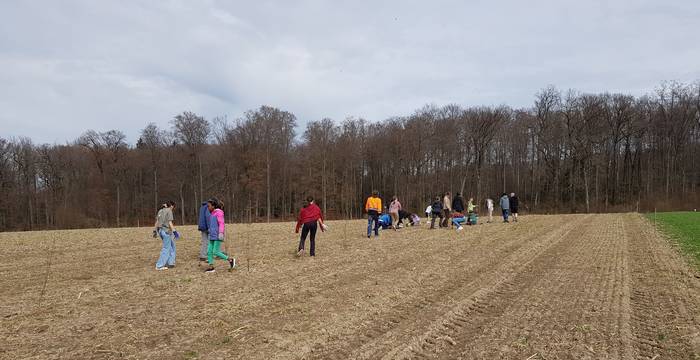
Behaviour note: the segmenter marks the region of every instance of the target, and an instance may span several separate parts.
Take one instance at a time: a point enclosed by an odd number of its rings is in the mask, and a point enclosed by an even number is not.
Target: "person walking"
[[[159,258],[158,259],[155,268],[160,271],[175,267],[176,251],[175,239],[179,238],[179,234],[175,229],[173,222],[173,211],[175,207],[175,203],[167,200],[157,213],[154,232],[158,234],[162,240],[162,246]]]
[[[321,209],[316,205],[315,200],[312,196],[307,196],[305,205],[300,210],[297,221],[295,231],[298,234],[301,228],[301,233],[297,256],[302,257],[304,254],[306,238],[310,235],[310,250],[309,255],[313,257],[315,256],[315,239],[319,223],[322,233],[327,228],[323,221],[323,217]]]
[[[519,200],[516,194],[511,192],[509,201],[510,203],[510,213],[512,214],[513,220],[514,222],[518,222],[518,212]]]
[[[199,256],[199,261],[207,261],[208,253],[209,237],[208,233],[209,229],[209,222],[211,214],[208,208],[207,202],[206,201],[202,203],[199,212],[198,229],[200,233],[201,237],[201,242]]]
[[[402,210],[402,206],[398,199],[396,195],[394,195],[391,202],[389,206],[389,215],[391,216],[392,222],[392,227],[395,231],[396,230],[400,220],[399,216],[399,212]]]
[[[503,220],[504,223],[508,223],[509,211],[510,207],[510,203],[508,195],[505,193],[503,193],[500,199],[500,203],[499,204],[502,210]]]
[[[374,190],[371,195],[371,196],[367,198],[365,206],[365,210],[368,215],[367,238],[371,238],[372,227],[372,223],[374,223],[374,231],[375,237],[379,237],[379,216],[382,211],[382,202],[378,192],[379,191]]]
[[[431,214],[430,229],[434,229],[435,218],[439,218],[440,219],[439,223],[438,223],[440,227],[443,220],[443,205],[441,201],[439,196],[436,196],[432,204],[431,205]]]
[[[443,218],[441,223],[441,227],[447,227],[451,217],[452,208],[451,197],[451,192],[446,192],[443,198],[443,208],[444,218]]]
[[[488,213],[488,218],[487,223],[491,223],[493,219],[494,203],[493,199],[489,198],[487,198],[486,201],[486,206]]]
[[[223,203],[215,198],[213,198],[207,201],[208,210],[210,211],[209,232],[208,258],[207,258],[209,266],[206,272],[211,273],[215,272],[214,261],[215,257],[228,261],[230,270],[234,268],[236,264],[234,258],[221,251],[220,247],[225,238],[225,221],[223,209]]]

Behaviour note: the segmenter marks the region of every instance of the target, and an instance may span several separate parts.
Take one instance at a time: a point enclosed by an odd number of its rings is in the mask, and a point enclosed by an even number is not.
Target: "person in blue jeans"
[[[156,270],[160,271],[175,267],[176,253],[175,239],[179,238],[179,234],[175,229],[173,223],[173,211],[175,207],[175,203],[171,201],[167,201],[161,209],[159,210],[155,224],[155,230],[162,240],[162,246],[160,254],[156,264]]]
[[[503,219],[504,219],[503,223],[508,223],[509,221],[508,220],[510,208],[510,203],[508,195],[505,193],[503,193],[499,201],[499,204],[502,210]]]
[[[365,206],[365,211],[367,212],[368,216],[367,237],[370,238],[372,231],[372,223],[374,223],[374,231],[375,237],[379,237],[379,216],[382,210],[382,201],[379,197],[378,191],[374,190],[371,195],[367,200]]]

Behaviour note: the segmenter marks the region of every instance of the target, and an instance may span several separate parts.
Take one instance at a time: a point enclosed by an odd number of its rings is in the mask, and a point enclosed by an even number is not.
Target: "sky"
[[[378,122],[393,116],[408,115],[427,104],[532,106],[536,92],[549,85],[586,92],[618,92],[635,95],[650,93],[664,80],[697,81],[700,77],[700,0],[655,1],[639,0],[600,1],[537,0],[481,1],[189,1],[185,0],[133,1],[28,1],[0,1],[0,138],[27,136],[37,143],[63,143],[72,141],[87,129],[123,131],[132,145],[149,121],[167,129],[173,116],[189,110],[209,118],[224,116],[232,122],[248,110],[267,104],[295,113],[299,125],[326,117],[339,121],[351,116]]]

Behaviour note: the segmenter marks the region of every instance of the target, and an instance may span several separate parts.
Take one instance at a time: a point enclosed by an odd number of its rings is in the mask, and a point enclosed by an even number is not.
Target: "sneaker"
[[[303,256],[305,252],[304,253],[304,249],[300,249],[297,253],[296,255],[297,257],[301,257]]]
[[[367,235],[367,238],[370,239],[371,237],[371,235]]]
[[[200,257],[199,260],[200,261],[202,261],[203,262],[208,260],[209,259]]]
[[[157,270],[159,271],[168,270],[168,267],[166,266],[162,266],[164,267],[156,267],[156,271]]]
[[[172,269],[176,267],[175,265],[166,265],[167,268]]]
[[[215,268],[213,267],[208,268],[205,272],[208,273],[212,273],[216,272]]]
[[[230,268],[228,269],[232,269],[235,268],[236,264],[235,258],[231,257],[230,259],[229,257],[228,263],[229,261]]]
[[[457,231],[459,231],[463,230],[463,227],[461,226],[460,225],[457,229]]]

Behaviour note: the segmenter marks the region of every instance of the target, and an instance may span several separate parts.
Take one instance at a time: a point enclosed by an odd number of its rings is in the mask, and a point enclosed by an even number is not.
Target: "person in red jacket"
[[[304,247],[307,235],[310,235],[310,256],[315,256],[315,238],[318,224],[320,224],[322,233],[327,228],[323,221],[323,216],[320,208],[316,205],[313,197],[309,196],[306,200],[306,203],[299,213],[295,232],[299,233],[300,228],[302,230],[298,249],[297,256],[302,256],[304,253]]]

